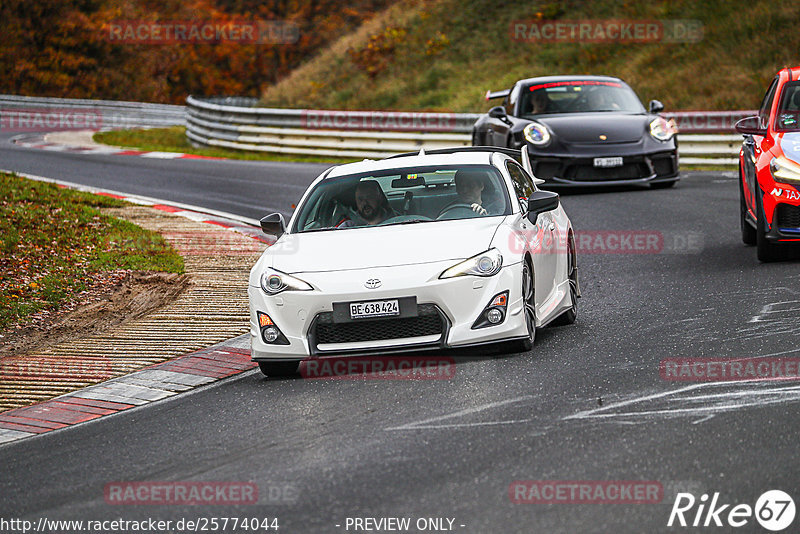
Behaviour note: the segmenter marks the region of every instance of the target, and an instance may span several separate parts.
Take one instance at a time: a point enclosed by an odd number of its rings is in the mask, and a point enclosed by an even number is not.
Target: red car
[[[800,246],[800,67],[782,69],[772,81],[764,97],[757,116],[742,119],[736,125],[736,130],[745,136],[739,159],[741,224],[742,238],[747,245],[757,245],[758,260],[765,262],[783,259],[787,257],[787,247],[794,243]]]

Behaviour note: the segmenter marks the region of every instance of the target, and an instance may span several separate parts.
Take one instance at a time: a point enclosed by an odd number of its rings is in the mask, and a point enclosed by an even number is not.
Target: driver
[[[486,203],[483,198],[486,174],[482,171],[462,169],[456,172],[454,179],[458,199],[446,206],[441,210],[440,215],[454,206],[461,204],[465,204],[477,214],[484,216],[496,211],[493,203]]]
[[[357,212],[357,218],[362,220],[347,219],[337,226],[340,228],[368,225],[376,225],[396,215],[390,206],[386,197],[377,181],[373,180],[366,180],[358,183],[355,192],[355,200]]]
[[[604,88],[598,87],[588,93],[586,99],[586,103],[587,111],[611,111],[618,110],[619,106],[609,98],[609,96]]]

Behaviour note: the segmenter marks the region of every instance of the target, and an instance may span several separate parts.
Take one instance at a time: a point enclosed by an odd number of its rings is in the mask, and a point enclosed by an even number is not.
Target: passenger
[[[547,113],[550,104],[550,100],[547,95],[545,90],[541,89],[534,92],[531,100],[531,104],[532,108],[529,114],[542,114]]]

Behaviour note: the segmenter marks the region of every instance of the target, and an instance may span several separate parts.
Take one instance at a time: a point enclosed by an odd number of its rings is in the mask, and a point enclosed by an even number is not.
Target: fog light
[[[505,291],[494,296],[486,307],[481,312],[472,327],[472,329],[482,328],[494,326],[500,324],[505,320],[506,308],[507,308],[509,292]]]
[[[278,330],[274,327],[268,327],[264,329],[262,334],[265,341],[269,343],[276,341],[279,335]]]
[[[502,321],[503,315],[501,311],[496,308],[492,308],[487,312],[486,316],[488,321],[493,324],[496,324]]]
[[[289,341],[284,335],[269,315],[263,312],[259,311],[257,313],[258,323],[262,340],[266,343],[278,345],[289,345]]]

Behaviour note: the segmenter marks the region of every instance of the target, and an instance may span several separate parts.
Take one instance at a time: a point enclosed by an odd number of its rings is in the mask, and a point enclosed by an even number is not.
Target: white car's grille
[[[317,315],[312,331],[314,341],[317,345],[400,339],[436,335],[440,335],[444,332],[445,324],[441,314],[436,306],[432,304],[420,304],[418,308],[418,317],[372,319],[368,320],[356,320],[344,323],[334,323],[332,312],[324,312]]]

